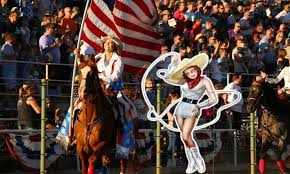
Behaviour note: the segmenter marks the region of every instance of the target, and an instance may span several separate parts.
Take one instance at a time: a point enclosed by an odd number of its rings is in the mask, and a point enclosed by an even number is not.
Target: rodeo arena
[[[61,173],[78,174],[140,174],[157,173],[171,174],[192,173],[225,174],[283,174],[290,173],[290,122],[290,0],[1,0],[0,15],[0,173],[7,174]]]

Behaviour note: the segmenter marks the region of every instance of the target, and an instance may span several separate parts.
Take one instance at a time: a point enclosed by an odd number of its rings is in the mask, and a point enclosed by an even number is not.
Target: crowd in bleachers
[[[199,53],[207,53],[210,58],[210,63],[205,72],[210,77],[214,84],[226,86],[227,78],[226,73],[258,73],[262,70],[270,74],[278,74],[285,66],[289,66],[290,50],[290,21],[289,2],[282,0],[276,1],[270,0],[160,0],[155,0],[159,18],[155,28],[163,40],[160,52],[162,54],[172,51],[178,52],[182,58],[191,57]],[[85,1],[79,0],[68,1],[62,0],[1,0],[0,13],[0,30],[1,60],[13,60],[72,64],[75,56],[73,52],[76,47]],[[28,64],[1,62],[1,77],[7,77],[3,80],[4,88],[7,92],[18,92],[18,87],[15,78],[40,78],[44,76],[44,67]],[[72,75],[72,67],[64,66],[50,66],[49,79],[69,80]],[[136,94],[132,94],[137,102],[141,119],[146,120],[144,115],[145,111],[141,101],[140,91],[137,90]],[[50,89],[57,94],[61,92],[56,84],[55,89],[52,85]],[[152,102],[156,101],[154,91],[147,90],[151,93]],[[245,78],[241,85],[249,85],[249,79]],[[165,92],[161,97],[167,97],[169,91]],[[162,69],[167,65],[159,64]],[[141,82],[133,79],[130,82]],[[169,62],[163,62],[168,65]]]

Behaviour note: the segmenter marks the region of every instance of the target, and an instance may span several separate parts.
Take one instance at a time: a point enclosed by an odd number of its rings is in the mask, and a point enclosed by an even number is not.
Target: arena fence
[[[0,60],[3,63],[14,63],[18,65],[18,67],[25,66],[32,76],[23,78],[12,77],[0,77],[0,85],[6,85],[6,80],[12,80],[16,87],[20,87],[23,82],[29,82],[35,84],[40,94],[40,78],[43,77],[47,80],[48,90],[48,98],[52,100],[63,109],[63,113],[66,112],[69,105],[71,79],[54,79],[50,78],[50,66],[59,66],[72,67],[72,64],[60,64],[19,61],[10,61]],[[246,125],[244,130],[222,129],[218,129],[200,130],[207,133],[208,139],[214,139],[217,133],[221,136],[222,146],[214,157],[207,162],[209,162],[215,165],[219,162],[220,154],[231,157],[232,158],[224,158],[223,160],[234,158],[231,160],[223,162],[227,163],[231,163],[235,166],[244,161],[239,161],[240,157],[240,152],[247,151],[249,150],[248,143],[242,143],[250,141],[248,137],[255,138],[255,131],[253,130],[249,131],[249,128],[254,128],[252,119],[251,120],[246,119],[243,123]],[[0,122],[10,122],[16,123],[16,105],[18,97],[17,90],[13,92],[0,92],[1,100],[0,105]],[[164,166],[164,155],[172,158],[165,164],[171,166],[184,165],[184,156],[180,157],[183,153],[182,149],[178,151],[173,147],[170,152],[166,151],[162,146],[164,142],[161,142],[160,146],[161,157],[158,159],[161,161],[161,165]],[[155,129],[155,123],[151,123],[152,129],[146,130],[139,130],[145,134],[153,133],[155,139],[158,138],[162,141],[164,136],[169,142],[169,139],[175,136],[175,140],[180,137],[177,135],[173,135],[164,129],[162,129],[160,135],[156,135],[156,131],[151,130]],[[175,89],[165,84],[161,84],[161,101],[165,100],[169,91]],[[131,91],[135,91],[139,88],[140,84],[127,82],[123,84]],[[0,133],[27,133],[27,132],[15,129],[1,129]],[[252,156],[256,150],[251,145],[251,161],[252,159],[251,166],[255,166],[255,158]],[[38,68],[39,72],[33,75],[33,69],[29,69],[30,64]],[[231,73],[227,73],[227,83],[230,82]],[[246,93],[249,86],[243,86],[242,89]],[[258,74],[242,74],[246,76],[252,77]],[[39,130],[33,130],[29,132],[39,132]],[[220,145],[213,145],[214,149]],[[247,119],[249,118],[249,115],[245,113]],[[214,140],[212,143],[216,143]],[[242,134],[245,133],[245,136]]]

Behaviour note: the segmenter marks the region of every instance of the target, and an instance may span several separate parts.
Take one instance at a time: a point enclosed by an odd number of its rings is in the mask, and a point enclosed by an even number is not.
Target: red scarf
[[[203,79],[202,75],[201,77],[199,73],[196,78],[189,81],[187,81],[189,89],[191,89],[195,87],[197,84],[198,86],[198,83]]]

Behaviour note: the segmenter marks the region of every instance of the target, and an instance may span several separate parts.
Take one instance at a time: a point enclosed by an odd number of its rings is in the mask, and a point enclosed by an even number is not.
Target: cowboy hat
[[[169,10],[165,10],[161,12],[160,15],[161,16],[166,15],[170,15],[171,13],[170,14]]]
[[[101,36],[101,40],[104,44],[106,41],[106,40],[110,40],[114,42],[117,46],[118,51],[121,52],[122,52],[123,48],[123,44],[121,40],[118,38],[114,36],[109,35],[107,36]]]
[[[170,76],[169,78],[173,80],[179,80],[184,78],[183,76],[183,72],[188,68],[195,65],[199,67],[202,71],[208,64],[208,60],[209,61],[208,55],[204,53],[201,53],[191,58],[185,58],[180,62],[178,66],[175,70]]]
[[[202,37],[206,37],[204,34],[200,33],[196,35],[195,40],[197,40]]]

